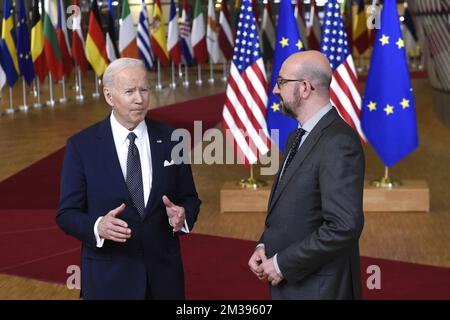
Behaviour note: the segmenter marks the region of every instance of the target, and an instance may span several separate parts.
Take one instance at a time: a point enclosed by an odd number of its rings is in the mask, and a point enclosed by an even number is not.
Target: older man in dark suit
[[[319,51],[307,51],[291,55],[283,64],[273,92],[279,95],[284,113],[296,119],[299,123],[299,128],[290,134],[286,144],[287,148],[284,160],[273,184],[264,231],[254,252],[249,261],[250,268],[259,279],[269,282],[272,299],[361,299],[361,281],[358,243],[364,222],[362,205],[364,173],[364,156],[359,137],[355,131],[342,120],[336,110],[330,103],[330,86],[332,75],[328,60]]]
[[[111,114],[105,119],[70,138],[67,143],[62,173],[60,202],[56,220],[62,229],[82,242],[82,298],[87,299],[184,299],[184,281],[182,261],[180,251],[179,236],[193,228],[201,204],[196,191],[190,166],[171,159],[171,152],[175,142],[171,141],[172,129],[163,124],[146,118],[149,105],[149,83],[148,74],[142,60],[122,58],[111,63],[103,75],[105,100],[112,108]]]

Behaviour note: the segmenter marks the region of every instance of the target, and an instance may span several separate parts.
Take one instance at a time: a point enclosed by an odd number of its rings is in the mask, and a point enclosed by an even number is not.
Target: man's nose
[[[280,91],[278,85],[275,83],[274,87],[272,92],[274,93],[272,94],[276,94],[280,93]]]
[[[136,90],[134,97],[135,98],[135,102],[139,103],[143,101],[143,96],[141,92],[139,91],[141,90]]]

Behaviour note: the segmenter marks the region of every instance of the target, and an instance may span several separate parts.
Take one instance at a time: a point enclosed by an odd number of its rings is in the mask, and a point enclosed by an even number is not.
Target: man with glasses
[[[358,134],[342,119],[330,102],[330,88],[332,73],[329,62],[326,57],[317,51],[306,51],[291,55],[283,64],[273,92],[279,96],[282,112],[298,121],[298,129],[291,133],[288,138],[283,162],[274,180],[268,206],[268,211],[264,231],[249,262],[250,269],[260,280],[269,282],[272,299],[361,299],[361,281],[359,255],[359,238],[363,228],[364,220],[362,204],[364,173],[364,155]]]

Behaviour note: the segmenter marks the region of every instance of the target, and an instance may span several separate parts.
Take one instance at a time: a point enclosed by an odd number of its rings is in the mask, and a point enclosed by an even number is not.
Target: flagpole
[[[29,108],[29,107],[26,102],[26,85],[25,80],[22,76],[23,95],[23,105],[19,106],[19,110],[25,112],[27,112]]]
[[[198,77],[196,81],[196,84],[199,86],[201,86],[203,82],[201,78],[201,64],[199,63],[197,67],[199,68],[197,68],[198,70]]]
[[[182,78],[183,76],[182,67],[181,62],[178,66],[178,74],[179,78]]]
[[[5,111],[6,114],[12,114],[16,111],[15,110],[13,106],[13,88],[10,86],[9,94],[10,98],[10,107],[7,109]]]
[[[36,78],[35,79],[36,89],[37,93],[36,98],[37,96],[37,101],[38,102],[34,103],[33,107],[36,108],[41,108],[42,106],[40,99],[40,82],[38,77]]]
[[[221,80],[224,82],[228,81],[227,80],[227,61],[224,61],[223,64],[223,76]]]
[[[172,79],[171,83],[169,85],[170,88],[174,89],[176,88],[175,75],[175,65],[173,61],[171,63]]]
[[[362,54],[359,54],[359,67],[357,69],[358,72],[361,73],[364,71],[363,56]]]
[[[212,84],[214,83],[213,70],[213,63],[210,58],[210,78],[208,80],[209,83]]]
[[[387,166],[385,166],[385,172],[384,177],[381,178],[377,180],[372,181],[371,184],[377,188],[386,188],[391,189],[399,186],[402,185],[401,181],[395,180],[390,177],[389,176],[389,170]]]
[[[155,89],[159,91],[160,90],[162,90],[161,77],[160,62],[158,59],[157,64],[157,83],[155,87]]]
[[[253,166],[251,163],[250,168],[250,177],[246,179],[241,179],[239,182],[239,186],[240,184],[241,188],[252,189],[257,189],[267,185],[267,184],[265,181],[257,179],[254,178],[253,170]]]
[[[80,102],[84,101],[84,98],[82,90],[82,79],[81,75],[80,66],[78,65],[76,65],[76,72],[78,80],[76,82],[76,87],[79,89],[77,90],[78,94],[76,96],[76,100]]]
[[[49,73],[49,89],[50,95],[49,99],[46,104],[46,105],[50,107],[54,107],[55,103],[54,99],[53,98],[53,93],[52,76],[50,71]]]
[[[99,85],[99,79],[96,73],[95,75],[95,91],[96,92],[92,93],[92,97],[96,99],[98,99],[100,95],[99,92],[98,83]]]
[[[185,79],[182,84],[183,84],[183,87],[187,87],[185,88],[189,87],[188,72],[188,68],[186,63],[185,66]]]
[[[33,82],[32,93],[33,91],[33,97],[35,97],[36,99],[37,95],[36,82],[38,81],[35,76],[35,80]]]
[[[77,93],[78,93],[80,88],[79,87],[78,81],[79,77],[79,76],[78,72],[74,72],[75,80],[75,82],[73,86],[72,85],[72,90],[73,90]]]
[[[66,96],[65,87],[65,76],[63,76],[62,79],[62,93],[63,97],[59,99],[59,102],[62,103],[66,103],[68,100]]]

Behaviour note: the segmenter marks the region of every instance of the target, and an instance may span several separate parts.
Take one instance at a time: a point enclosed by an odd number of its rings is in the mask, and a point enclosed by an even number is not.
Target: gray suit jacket
[[[267,257],[272,257],[278,253],[277,260],[284,279],[278,286],[271,286],[272,299],[358,299],[362,298],[358,240],[363,229],[364,219],[362,206],[364,173],[364,156],[359,137],[353,129],[344,122],[333,107],[317,124],[305,139],[277,187],[273,186],[269,201],[269,207],[264,231],[259,242],[264,243]],[[288,138],[286,146],[290,146],[293,138],[292,133]]]

